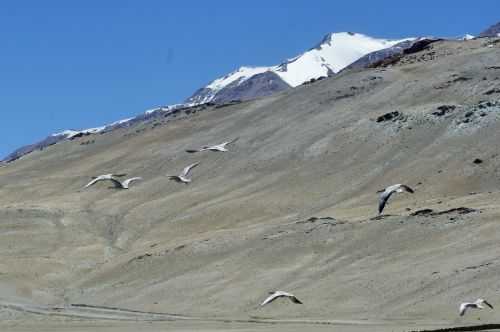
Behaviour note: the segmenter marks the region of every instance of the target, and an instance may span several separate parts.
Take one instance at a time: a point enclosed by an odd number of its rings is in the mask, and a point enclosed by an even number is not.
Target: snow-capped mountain
[[[78,137],[106,132],[119,128],[128,127],[140,122],[171,115],[181,109],[207,103],[222,103],[234,100],[245,100],[272,94],[320,77],[331,76],[365,55],[372,52],[392,47],[397,44],[412,39],[392,40],[373,38],[362,34],[347,32],[327,34],[318,45],[307,51],[278,65],[266,67],[241,67],[237,70],[213,81],[209,84],[195,92],[185,103],[159,107],[148,111],[135,117],[117,121],[103,126],[80,130],[65,130],[51,135],[39,142],[18,149],[5,158],[7,162],[15,160],[35,150],[41,149],[67,139],[74,139]]]
[[[230,95],[234,98],[234,94],[223,90],[236,88],[256,75],[273,72],[276,85],[281,89],[298,86],[309,80],[325,76],[331,76],[365,55],[372,52],[388,48],[412,38],[398,40],[378,39],[357,33],[345,32],[327,34],[317,46],[303,53],[276,66],[262,67],[241,67],[235,71],[213,81],[205,87],[200,89],[187,99],[186,103],[224,102],[229,101],[225,98],[221,98],[221,95]],[[254,98],[259,96],[247,96],[247,98]]]

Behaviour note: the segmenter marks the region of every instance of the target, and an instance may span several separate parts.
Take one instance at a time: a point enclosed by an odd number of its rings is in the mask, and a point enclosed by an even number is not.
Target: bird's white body
[[[384,189],[380,195],[379,202],[379,214],[381,214],[387,202],[393,193],[400,193],[405,192],[414,193],[413,189],[412,189],[408,186],[401,184],[396,184],[388,187]]]
[[[199,162],[196,162],[184,168],[181,174],[177,175],[167,175],[168,178],[175,181],[182,183],[188,184],[192,181],[191,179],[187,177],[192,169],[198,165],[199,165]]]
[[[302,304],[302,302],[296,297],[292,294],[287,292],[281,291],[274,291],[276,292],[272,292],[268,293],[270,294],[261,304],[261,306],[263,306],[273,301],[278,298],[283,297],[289,298],[292,302],[298,304]]]
[[[202,148],[202,151],[207,151],[205,150],[214,151],[225,152],[230,151],[225,147],[230,143],[228,142],[224,142],[224,143],[217,145],[211,146],[207,146]]]
[[[236,139],[229,141],[224,142],[220,144],[209,146],[203,146],[202,148],[195,150],[189,149],[191,150],[186,150],[187,152],[192,153],[207,151],[226,152],[228,152],[227,145],[229,145],[239,139],[237,137]]]
[[[493,309],[493,306],[485,300],[481,298],[479,299],[478,299],[474,302],[465,302],[460,304],[459,311],[459,315],[462,316],[465,314],[468,309],[482,309],[486,308],[482,305],[484,304]]]
[[[123,189],[129,189],[129,185],[133,182],[138,180],[142,180],[142,178],[140,177],[134,177],[126,180],[122,182],[115,178],[115,177],[119,176],[123,176],[124,175],[105,174],[96,177],[86,185],[85,186],[84,188],[87,188],[93,185],[98,182],[107,180],[112,182],[115,186],[116,188]]]

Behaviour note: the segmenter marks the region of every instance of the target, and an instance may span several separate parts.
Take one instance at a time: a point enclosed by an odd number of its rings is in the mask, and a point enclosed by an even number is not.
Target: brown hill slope
[[[481,316],[484,322],[496,316],[486,309],[457,321],[457,303],[482,296],[500,304],[499,288],[500,192],[499,164],[500,114],[500,44],[496,38],[467,41],[440,41],[420,53],[407,55],[390,66],[346,73],[263,99],[181,115],[174,121],[143,124],[135,127],[61,143],[0,168],[0,298],[5,301],[45,304],[81,303],[200,316],[329,319],[376,319],[463,323]],[[145,178],[126,191],[117,191],[104,182],[85,190],[81,189],[91,176],[111,172],[124,172]],[[376,219],[377,191],[393,183],[407,183],[417,192],[393,197],[384,212],[394,216]],[[291,290],[306,304],[300,306],[278,301],[262,310],[257,306],[270,290]],[[185,154],[186,149],[234,138],[239,137],[228,153]],[[194,160],[202,162],[193,172],[193,182],[188,186],[169,181],[164,174],[175,174]],[[409,216],[414,211],[426,208],[441,211],[464,206],[478,210],[471,213],[449,212],[442,214]],[[307,220],[312,216],[336,219]]]

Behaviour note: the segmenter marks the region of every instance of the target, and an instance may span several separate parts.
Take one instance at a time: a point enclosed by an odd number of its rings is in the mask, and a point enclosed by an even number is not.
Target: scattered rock
[[[477,212],[478,210],[470,208],[464,207],[461,207],[457,208],[453,208],[448,210],[440,211],[435,211],[432,209],[427,208],[423,209],[414,212],[409,216],[436,216],[455,213],[460,215],[472,213]],[[455,220],[455,218],[451,217],[450,220]]]
[[[139,260],[143,259],[147,257],[151,257],[153,255],[150,253],[145,253],[145,254],[137,256],[136,259]]]
[[[455,78],[452,79],[447,81],[440,84],[434,86],[435,89],[444,89],[450,87],[452,84],[460,82],[464,82],[472,79],[467,77],[461,76],[459,76],[455,74],[451,76]]]
[[[186,245],[180,245],[176,247],[175,246],[174,250],[180,250],[186,247]]]
[[[396,121],[404,118],[403,115],[403,113],[398,111],[394,111],[382,115],[378,117],[377,116],[376,122],[380,123],[381,122],[391,121]]]
[[[488,263],[486,263],[474,266],[469,266],[464,268],[463,271],[466,270],[473,270],[478,269],[482,267],[485,267],[493,264],[490,262]]]
[[[434,210],[430,209],[420,209],[422,210],[418,210],[410,214],[410,216],[425,216],[432,215],[434,212]]]
[[[489,95],[493,94],[500,93],[500,88],[495,88],[491,89],[485,92],[484,95]]]
[[[475,164],[479,164],[483,163],[483,160],[478,158],[477,158],[473,160],[474,165]]]
[[[231,101],[216,105],[215,108],[218,109],[234,105],[242,103],[242,100],[231,100]]]
[[[437,111],[433,112],[432,114],[436,116],[443,116],[449,113],[450,113],[456,109],[456,106],[454,105],[442,105],[438,107],[437,106]]]
[[[389,217],[393,217],[393,215],[385,214],[381,214],[383,215],[379,215],[371,218],[368,220],[382,220]]]
[[[335,221],[336,219],[332,217],[311,217],[304,221],[298,221],[297,224],[304,223],[314,223],[318,221]]]
[[[454,208],[447,210],[436,212],[432,214],[435,215],[439,215],[455,213],[462,215],[467,214],[478,212],[478,210],[472,208],[462,207],[457,207],[459,208]]]
[[[313,78],[308,81],[307,81],[301,84],[304,85],[308,85],[318,81],[320,81],[327,78],[327,76],[321,76],[317,78]]]

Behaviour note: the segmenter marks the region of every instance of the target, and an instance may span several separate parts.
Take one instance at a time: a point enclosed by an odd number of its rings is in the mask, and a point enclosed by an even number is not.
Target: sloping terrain
[[[377,68],[343,72],[336,76],[263,98],[238,104],[183,111],[168,121],[160,118],[102,134],[85,136],[36,151],[0,169],[0,303],[24,303],[35,306],[93,305],[204,318],[297,320],[302,322],[343,320],[403,326],[440,326],[495,322],[499,315],[492,310],[472,311],[462,318],[457,315],[458,303],[483,296],[499,306],[500,238],[500,172],[500,40],[487,38],[465,41],[437,41],[420,52],[407,55]],[[132,184],[130,190],[115,190],[107,182],[82,190],[91,176],[113,172],[144,177],[143,181]],[[376,218],[377,191],[393,183],[407,183],[416,193],[394,195],[386,208],[387,216]],[[266,292],[279,289],[293,292],[305,303],[300,306],[281,300],[259,309]],[[187,154],[185,150],[236,138],[240,140],[229,146],[230,152]],[[196,160],[202,163],[192,171],[193,182],[187,186],[170,181],[164,175],[175,173]],[[3,319],[21,318],[14,307],[3,306]]]

